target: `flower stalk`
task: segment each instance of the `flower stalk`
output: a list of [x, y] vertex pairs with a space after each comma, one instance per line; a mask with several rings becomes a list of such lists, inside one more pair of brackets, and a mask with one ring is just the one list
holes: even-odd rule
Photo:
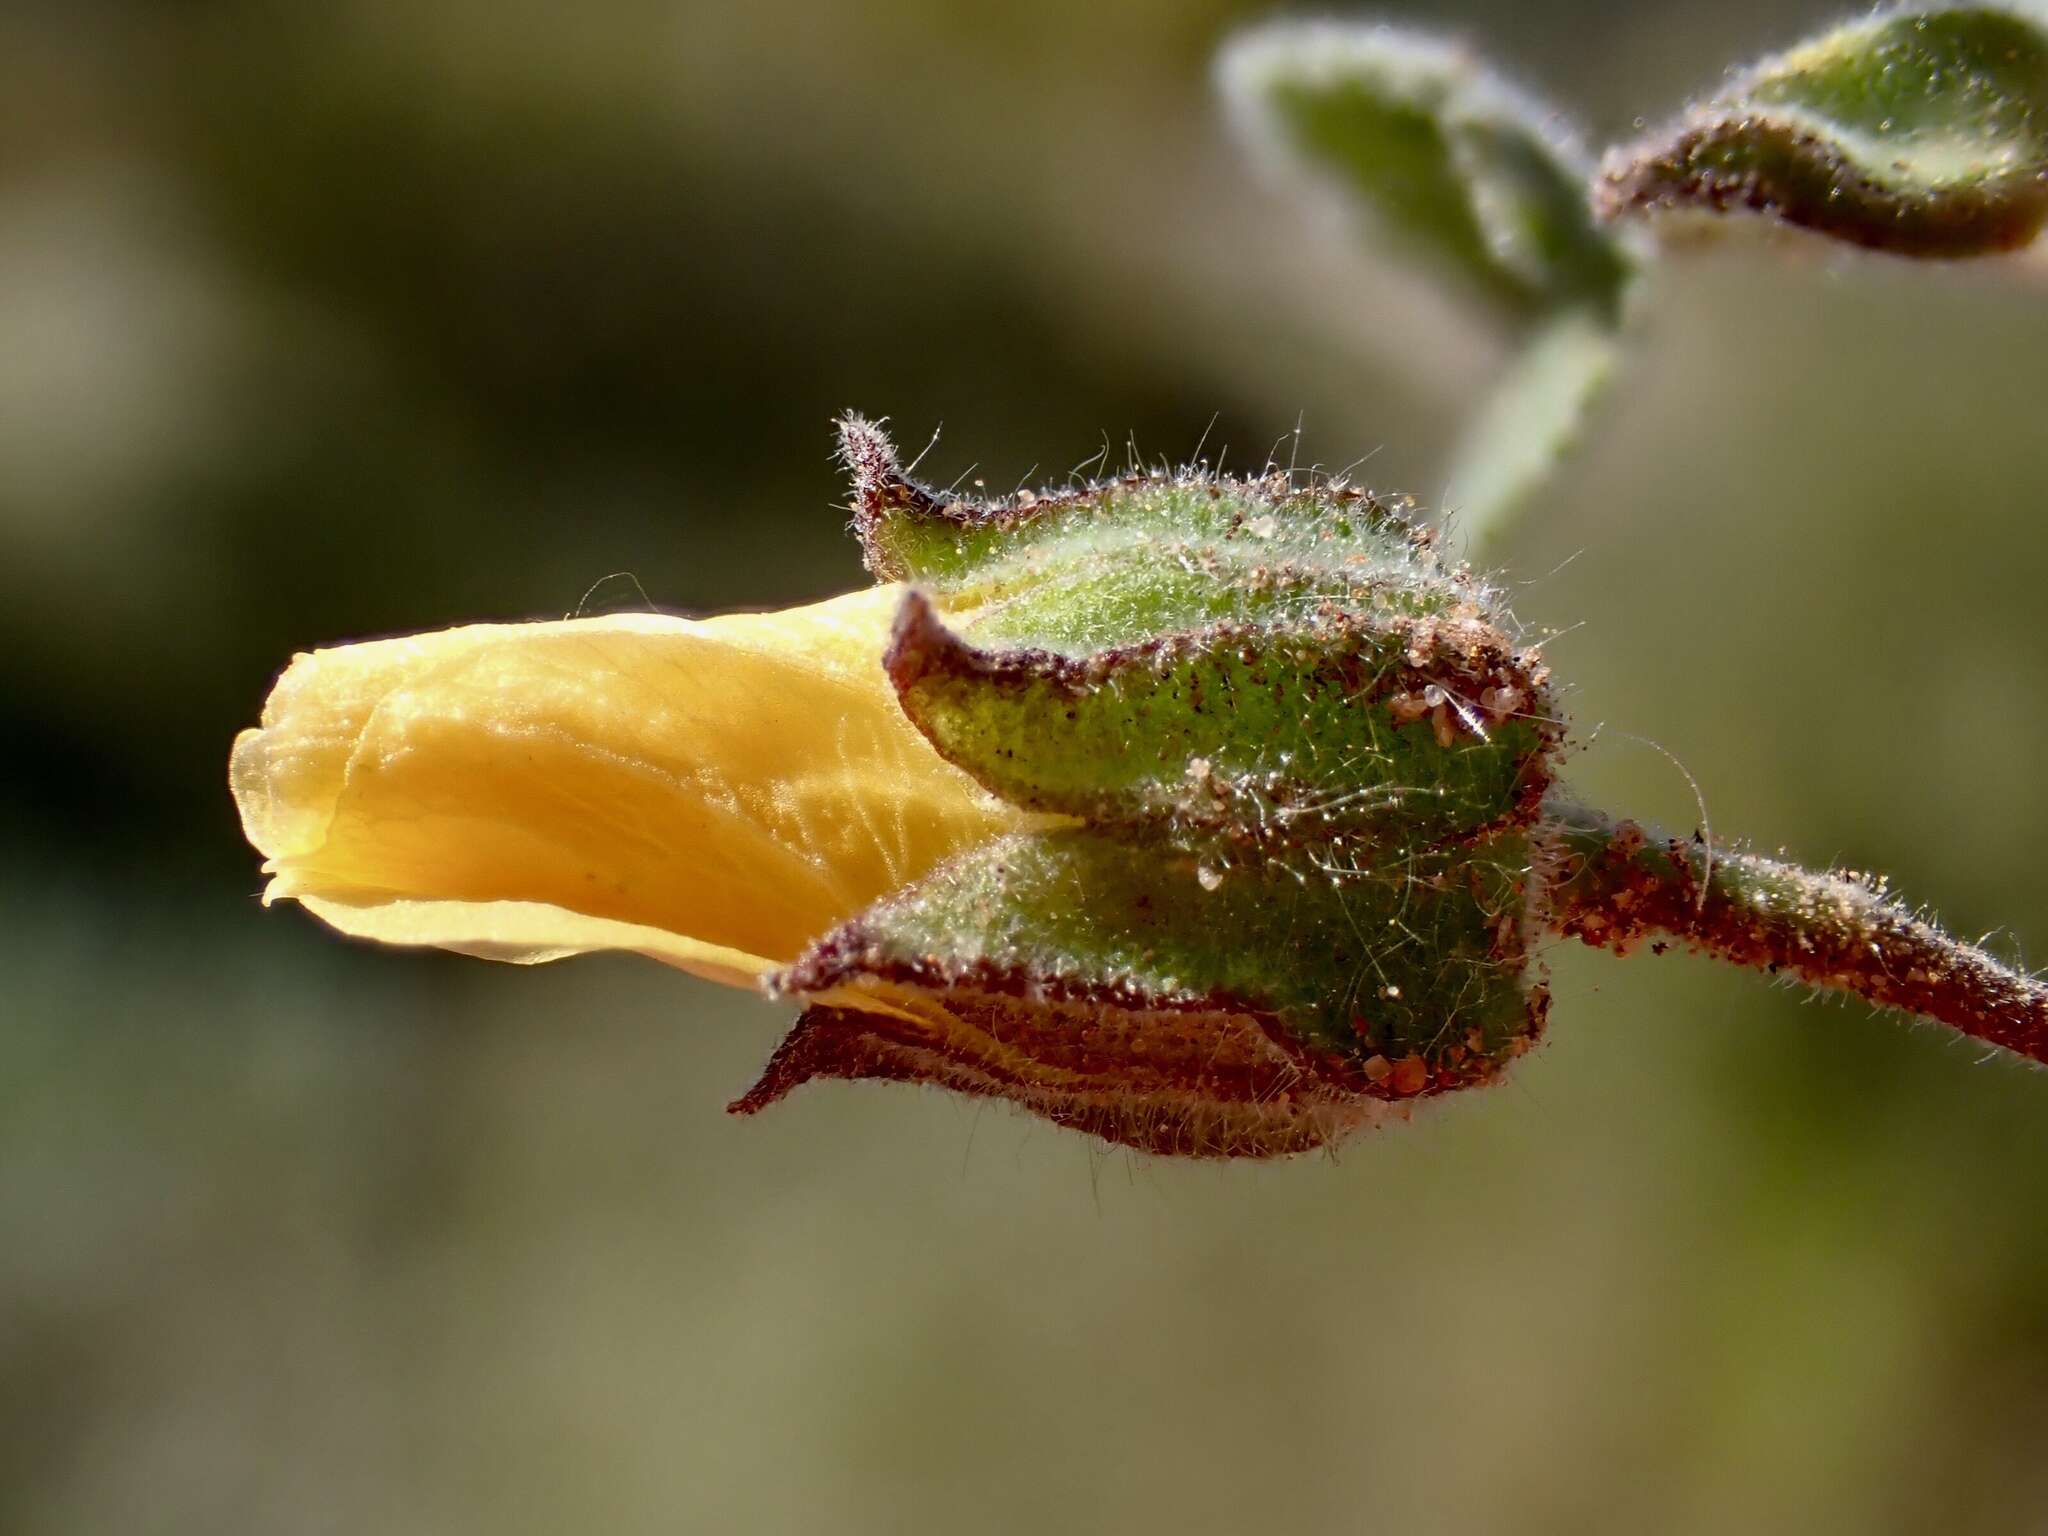
[[1896, 903], [1882, 879], [1853, 873], [1817, 873], [1780, 860], [1713, 849], [1701, 839], [1658, 838], [1633, 821], [1608, 816], [1557, 796], [1548, 804], [1537, 839], [1543, 871], [1543, 924], [1559, 934], [1624, 956], [1648, 943], [1661, 951], [1666, 938], [1730, 963], [1944, 1024], [1966, 1035], [2041, 1062], [2048, 1062], [2048, 984], [2012, 969]]

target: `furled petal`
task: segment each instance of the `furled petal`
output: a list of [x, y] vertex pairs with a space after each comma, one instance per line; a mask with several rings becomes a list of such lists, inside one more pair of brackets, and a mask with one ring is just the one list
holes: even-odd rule
[[814, 939], [956, 852], [1017, 828], [1024, 820], [937, 756], [902, 714], [879, 663], [900, 589], [885, 586], [795, 611], [694, 621], [640, 614], [517, 625], [481, 625], [300, 655], [277, 683], [258, 727], [237, 738], [229, 777], [248, 837], [267, 857], [268, 901], [287, 896], [351, 935], [532, 962], [598, 949], [636, 950], [716, 980], [743, 985], [792, 960]]

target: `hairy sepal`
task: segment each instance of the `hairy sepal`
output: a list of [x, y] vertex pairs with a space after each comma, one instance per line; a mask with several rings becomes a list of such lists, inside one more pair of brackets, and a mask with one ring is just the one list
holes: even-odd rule
[[1328, 604], [1307, 621], [1261, 625], [1223, 622], [1110, 647], [1080, 658], [1034, 648], [978, 648], [946, 623], [923, 592], [905, 594], [885, 663], [906, 713], [943, 756], [1019, 807], [1164, 833], [1184, 843], [1207, 836], [1292, 849], [1349, 836], [1386, 848], [1439, 846], [1528, 823], [1550, 783], [1559, 727], [1548, 711], [1544, 670], [1481, 618], [1373, 614]]
[[[1137, 472], [1058, 489], [993, 499], [960, 498], [911, 479], [879, 425], [849, 414], [839, 422], [840, 456], [851, 472], [853, 521], [869, 569], [881, 580], [915, 582], [946, 592], [949, 606], [987, 605], [1003, 615], [1009, 638], [1072, 649], [1157, 632], [1195, 620], [1293, 600], [1268, 578], [1279, 570], [1310, 577], [1317, 592], [1434, 610], [1472, 597], [1474, 583], [1437, 559], [1434, 537], [1408, 517], [1406, 508], [1339, 481], [1299, 482], [1284, 473], [1235, 479], [1194, 470]], [[1069, 605], [1055, 592], [1049, 606], [1027, 600], [1054, 579], [1093, 582], [1086, 619], [1054, 611]]]
[[2048, 31], [2017, 10], [1995, 7], [1891, 10], [1840, 28], [1745, 71], [1723, 92], [1605, 161], [1597, 193], [1602, 212], [1609, 217], [1640, 211], [1758, 214], [1853, 244], [1917, 257], [1963, 257], [2012, 249], [2034, 240], [2048, 214]]
[[1177, 1155], [1277, 1156], [1321, 1145], [1372, 1119], [1377, 1106], [1484, 1083], [1540, 1033], [1548, 996], [1531, 978], [1525, 940], [1530, 874], [1524, 841], [1502, 837], [1476, 857], [1402, 857], [1377, 868], [1262, 858], [1229, 864], [1226, 848], [1199, 854], [1081, 829], [1015, 836], [967, 854], [823, 939], [774, 985], [812, 1004], [758, 1085], [734, 1109], [755, 1111], [810, 1077], [910, 1079], [1000, 1098], [1117, 1143]]

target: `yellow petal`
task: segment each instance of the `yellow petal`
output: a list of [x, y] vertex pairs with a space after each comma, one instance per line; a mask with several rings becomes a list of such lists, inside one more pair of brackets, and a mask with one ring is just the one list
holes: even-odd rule
[[799, 610], [692, 621], [654, 615], [617, 615], [552, 623], [475, 626], [300, 655], [277, 683], [258, 727], [237, 738], [229, 774], [246, 832], [273, 876], [265, 899], [295, 898], [337, 929], [364, 937], [534, 962], [597, 949], [636, 950], [723, 982], [746, 983], [794, 958], [808, 942], [959, 850], [1019, 827], [1024, 819], [939, 758], [903, 716], [879, 664], [898, 591], [884, 586]]

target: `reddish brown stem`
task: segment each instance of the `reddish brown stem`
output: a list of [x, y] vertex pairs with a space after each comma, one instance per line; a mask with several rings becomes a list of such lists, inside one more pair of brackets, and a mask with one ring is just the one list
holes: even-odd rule
[[1702, 841], [1659, 838], [1636, 824], [1552, 800], [1539, 837], [1545, 881], [1545, 921], [1554, 931], [1622, 954], [1659, 935], [1769, 975], [1789, 974], [1816, 988], [1850, 992], [1874, 1004], [1925, 1017], [2037, 1061], [2048, 1062], [2048, 985], [2013, 970], [1908, 911], [1870, 884], [1841, 875], [1815, 873], [1774, 859], [1711, 851]]

